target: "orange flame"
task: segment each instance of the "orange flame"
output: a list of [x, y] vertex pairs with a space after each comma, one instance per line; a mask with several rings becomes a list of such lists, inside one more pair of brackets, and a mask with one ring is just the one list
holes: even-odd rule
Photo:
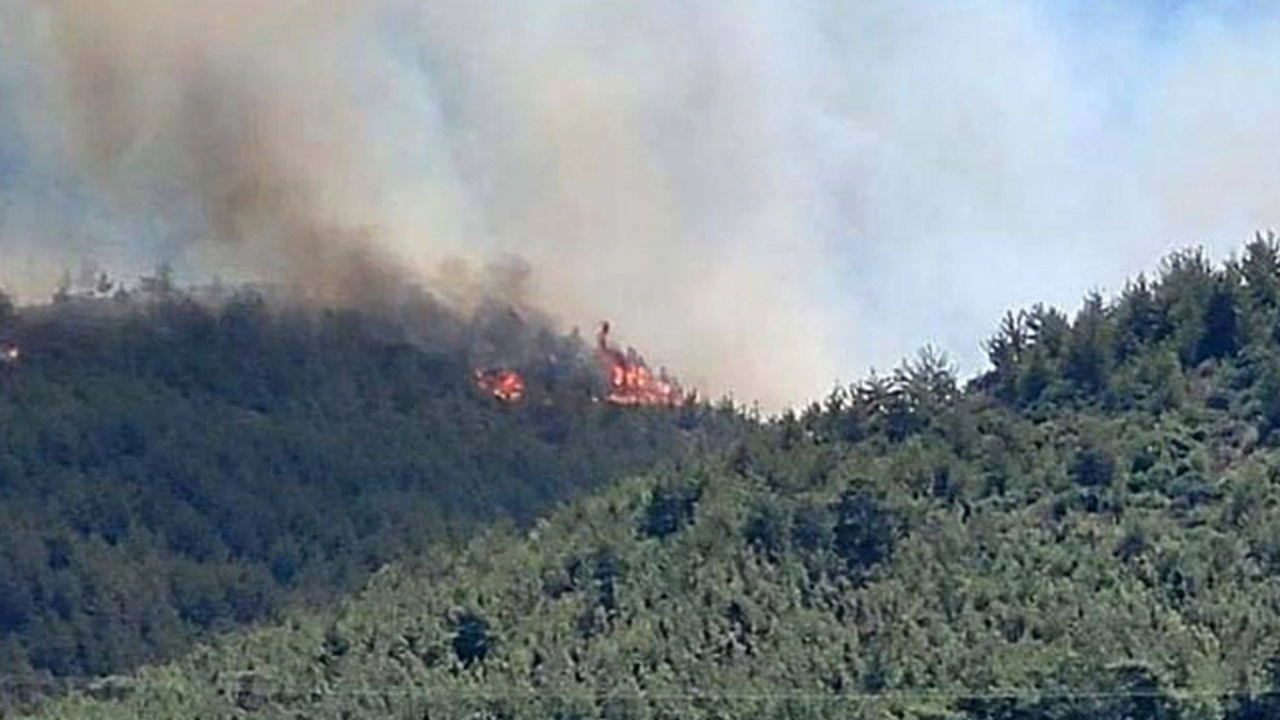
[[477, 368], [474, 372], [475, 382], [481, 390], [489, 393], [498, 400], [507, 403], [516, 403], [524, 399], [526, 392], [526, 384], [524, 378], [516, 371], [507, 369], [489, 370], [484, 370]]
[[675, 380], [667, 376], [664, 369], [655, 375], [648, 367], [643, 358], [631, 347], [625, 353], [609, 343], [610, 323], [604, 321], [597, 336], [597, 355], [609, 378], [610, 389], [604, 400], [617, 405], [634, 406], [674, 406], [683, 404], [686, 400], [686, 395]]

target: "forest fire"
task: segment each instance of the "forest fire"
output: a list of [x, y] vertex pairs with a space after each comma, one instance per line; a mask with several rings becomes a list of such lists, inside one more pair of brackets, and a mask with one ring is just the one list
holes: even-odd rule
[[479, 388], [501, 401], [507, 403], [517, 403], [524, 399], [526, 392], [526, 383], [521, 374], [516, 371], [507, 369], [489, 370], [475, 369], [475, 382]]
[[[607, 380], [607, 393], [597, 400], [620, 406], [635, 407], [673, 407], [682, 405], [691, 398], [673, 378], [669, 377], [664, 369], [654, 372], [634, 348], [623, 351], [610, 343], [610, 323], [603, 322], [597, 336], [596, 359]], [[481, 391], [504, 403], [515, 404], [527, 400], [528, 388], [524, 376], [516, 370], [500, 367], [487, 369], [479, 367], [474, 370], [474, 382]]]
[[633, 406], [674, 406], [683, 404], [686, 400], [686, 395], [675, 380], [668, 377], [664, 369], [655, 375], [649, 368], [642, 357], [631, 347], [625, 353], [609, 343], [610, 323], [602, 322], [597, 338], [597, 355], [608, 375], [610, 388], [605, 400], [616, 405]]

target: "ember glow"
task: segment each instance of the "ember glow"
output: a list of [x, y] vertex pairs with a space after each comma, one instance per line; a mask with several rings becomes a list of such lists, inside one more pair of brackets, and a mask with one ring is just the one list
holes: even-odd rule
[[607, 321], [602, 323], [597, 339], [597, 356], [609, 378], [609, 391], [604, 400], [617, 405], [632, 406], [672, 406], [681, 405], [687, 400], [687, 396], [675, 380], [667, 376], [664, 368], [656, 374], [650, 370], [642, 357], [631, 347], [624, 352], [610, 344], [609, 338], [610, 325]]
[[475, 369], [475, 382], [479, 388], [501, 401], [507, 403], [517, 403], [524, 399], [526, 392], [526, 383], [521, 374], [513, 370], [506, 369], [490, 370]]

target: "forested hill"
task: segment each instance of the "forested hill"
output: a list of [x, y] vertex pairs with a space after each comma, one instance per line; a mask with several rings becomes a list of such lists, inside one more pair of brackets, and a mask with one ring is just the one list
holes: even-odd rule
[[[625, 411], [592, 401], [602, 383], [588, 347], [576, 336], [558, 336], [498, 305], [463, 319], [423, 296], [381, 309], [328, 311], [268, 302], [253, 292], [200, 301], [154, 278], [145, 289], [97, 296], [61, 294], [54, 304], [20, 309], [0, 302], [0, 707], [56, 680], [114, 673], [184, 650], [196, 636], [274, 617], [296, 600], [322, 601], [359, 586], [382, 563], [463, 535], [479, 523], [506, 518], [522, 524], [566, 499], [699, 446], [738, 421], [735, 414], [693, 405], [668, 412]], [[528, 402], [506, 404], [473, 385], [473, 363], [513, 362], [529, 372]]]
[[994, 371], [962, 389], [939, 356], [926, 352], [894, 373], [838, 390], [824, 403], [751, 429], [732, 448], [644, 475], [559, 510], [528, 532], [489, 532], [458, 555], [390, 565], [337, 611], [305, 614], [274, 628], [224, 637], [178, 662], [108, 682], [47, 708], [47, 718], [71, 719], [258, 718], [966, 718], [974, 720], [1280, 718], [1280, 343], [1280, 255], [1274, 242], [1261, 238], [1237, 260], [1215, 268], [1198, 252], [1172, 256], [1154, 280], [1137, 280], [1111, 301], [1091, 296], [1073, 319], [1045, 307], [1009, 316], [989, 344]]

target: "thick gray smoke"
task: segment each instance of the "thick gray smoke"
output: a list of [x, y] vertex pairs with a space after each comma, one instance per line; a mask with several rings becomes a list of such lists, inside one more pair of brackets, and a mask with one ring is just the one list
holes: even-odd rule
[[353, 95], [379, 78], [346, 39], [368, 18], [334, 3], [228, 1], [205, 5], [155, 0], [100, 0], [77, 2], [31, 2], [23, 29], [32, 62], [40, 65], [37, 94], [24, 109], [31, 139], [50, 162], [59, 163], [114, 215], [155, 235], [169, 261], [231, 270], [254, 268], [327, 299], [350, 300], [387, 281], [395, 266], [385, 258], [357, 207], [378, 184], [366, 112], [380, 114], [378, 106], [361, 107]]
[[1111, 288], [1173, 247], [1203, 242], [1230, 249], [1255, 228], [1275, 225], [1279, 191], [1271, 104], [1280, 103], [1280, 66], [1268, 41], [1280, 20], [1260, 9], [1198, 10], [1196, 3], [1115, 11], [1103, 3], [995, 0], [958, 4], [924, 0], [796, 1], [432, 2], [428, 0], [5, 0], [0, 15], [0, 281], [25, 293], [47, 292], [59, 268], [88, 259], [123, 275], [169, 261], [187, 278], [274, 279], [299, 285], [323, 300], [361, 300], [397, 277], [418, 278], [464, 301], [489, 259], [518, 255], [530, 263], [521, 297], [583, 327], [608, 316], [623, 336], [703, 389], [774, 407], [820, 395], [836, 380], [888, 365], [930, 340], [977, 368], [977, 343], [1005, 308], [1040, 299], [1070, 305], [1096, 284]]

